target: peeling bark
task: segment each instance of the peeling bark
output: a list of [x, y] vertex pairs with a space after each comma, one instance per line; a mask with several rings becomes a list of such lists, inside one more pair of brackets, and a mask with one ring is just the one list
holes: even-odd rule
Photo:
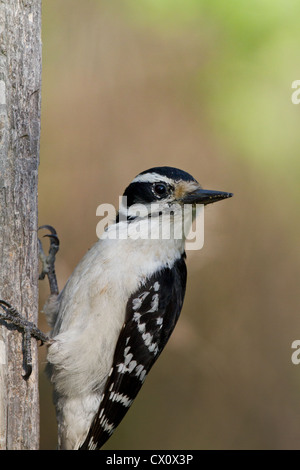
[[[28, 319], [37, 323], [38, 307], [37, 191], [39, 154], [41, 91], [41, 0], [0, 0], [0, 267], [0, 298], [7, 301]], [[27, 383], [22, 377], [23, 369], [22, 335], [11, 326], [2, 321], [0, 328], [0, 449], [37, 449], [39, 445], [39, 407], [38, 386], [37, 343], [32, 340], [33, 372]]]

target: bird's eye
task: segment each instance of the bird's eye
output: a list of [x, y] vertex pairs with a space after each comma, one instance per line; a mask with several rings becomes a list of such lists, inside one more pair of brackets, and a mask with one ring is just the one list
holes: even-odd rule
[[155, 192], [157, 196], [161, 197], [167, 194], [167, 189], [168, 189], [166, 184], [162, 183], [159, 183], [154, 185], [154, 192]]

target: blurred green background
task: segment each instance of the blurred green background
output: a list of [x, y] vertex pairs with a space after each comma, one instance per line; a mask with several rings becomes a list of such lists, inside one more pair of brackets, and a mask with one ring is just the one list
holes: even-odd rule
[[[296, 449], [300, 447], [300, 367], [291, 362], [291, 342], [300, 338], [299, 288], [300, 268], [299, 237], [300, 107], [291, 103], [292, 82], [300, 78], [300, 2], [295, 0], [233, 1], [208, 0], [43, 0], [43, 67], [41, 156], [39, 180], [39, 223], [55, 226], [62, 242], [57, 261], [58, 281], [61, 288], [80, 259], [96, 239], [96, 206], [105, 202], [118, 205], [118, 197], [136, 174], [152, 166], [171, 165], [189, 171], [205, 188], [234, 192], [234, 198], [208, 207], [205, 216], [205, 242], [202, 250], [188, 252], [189, 276], [185, 303], [179, 322], [167, 347], [152, 370], [130, 411], [106, 445], [105, 449]], [[56, 427], [51, 388], [43, 370], [46, 350], [40, 348], [41, 449], [54, 449], [56, 445]], [[41, 308], [48, 293], [47, 282], [41, 284]], [[42, 314], [39, 325], [45, 332], [48, 328]]]

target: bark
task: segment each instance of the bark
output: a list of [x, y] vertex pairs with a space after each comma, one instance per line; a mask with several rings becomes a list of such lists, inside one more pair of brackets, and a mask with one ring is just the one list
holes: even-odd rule
[[[38, 258], [37, 235], [37, 188], [39, 156], [41, 88], [41, 0], [0, 0], [0, 298], [7, 301], [28, 319], [36, 323], [38, 315]], [[37, 348], [36, 341], [32, 339], [33, 371], [27, 383], [22, 377], [23, 372], [22, 334], [10, 325], [0, 321], [0, 449], [37, 449], [39, 445], [39, 409]]]

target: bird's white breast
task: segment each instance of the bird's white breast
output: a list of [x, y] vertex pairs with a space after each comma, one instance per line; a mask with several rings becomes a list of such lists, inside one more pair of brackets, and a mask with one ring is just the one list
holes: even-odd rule
[[57, 392], [62, 395], [72, 397], [94, 393], [101, 394], [108, 374], [111, 367], [114, 351], [119, 334], [125, 319], [126, 306], [128, 299], [151, 274], [165, 266], [172, 267], [174, 261], [180, 257], [183, 251], [184, 245], [182, 240], [141, 240], [123, 239], [113, 240], [106, 238], [98, 241], [86, 254], [74, 271], [60, 295], [58, 301], [58, 312], [52, 335], [55, 341], [49, 348], [48, 360], [52, 368], [52, 378]]

